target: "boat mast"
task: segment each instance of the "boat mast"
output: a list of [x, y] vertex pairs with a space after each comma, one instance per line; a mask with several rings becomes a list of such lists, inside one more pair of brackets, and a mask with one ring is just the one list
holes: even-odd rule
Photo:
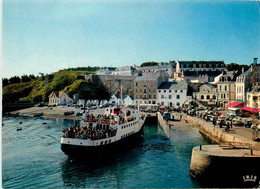
[[122, 90], [122, 81], [121, 83], [120, 89], [121, 101], [121, 109], [123, 107], [123, 103]]

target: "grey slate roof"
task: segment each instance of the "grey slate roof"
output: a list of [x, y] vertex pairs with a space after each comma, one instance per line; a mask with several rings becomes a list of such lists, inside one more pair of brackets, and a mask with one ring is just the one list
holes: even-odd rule
[[143, 75], [141, 76], [136, 77], [135, 81], [148, 80], [156, 80], [160, 77], [160, 73], [159, 72], [155, 73], [150, 73], [152, 72], [148, 73], [143, 73]]
[[163, 82], [158, 89], [162, 89], [163, 91], [163, 89], [176, 90], [182, 90], [187, 89], [188, 85], [185, 81], [177, 81], [179, 82], [173, 81], [175, 82]]
[[207, 85], [207, 86], [212, 88], [216, 88], [217, 87], [208, 83], [204, 84]]
[[225, 64], [224, 61], [177, 61], [181, 64]]
[[252, 71], [251, 66], [247, 71], [239, 75], [239, 78], [241, 76], [245, 76], [249, 75]]
[[213, 76], [217, 76], [221, 74], [223, 72], [219, 71], [185, 71], [183, 72], [184, 76], [188, 77], [186, 76], [192, 76], [196, 77], [204, 75]]
[[142, 67], [138, 67], [137, 70], [143, 70], [152, 69], [150, 70], [157, 69], [172, 68], [172, 65], [170, 64], [166, 65], [160, 65], [150, 66]]

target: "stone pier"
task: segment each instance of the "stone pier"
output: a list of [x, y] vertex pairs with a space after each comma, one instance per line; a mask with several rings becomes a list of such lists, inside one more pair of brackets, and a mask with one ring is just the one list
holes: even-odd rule
[[235, 129], [228, 132], [225, 132], [224, 128], [219, 128], [219, 126], [214, 127], [212, 123], [204, 121], [204, 120], [189, 116], [185, 116], [184, 120], [199, 130], [202, 135], [211, 141], [219, 145], [202, 145], [193, 148], [190, 167], [190, 177], [206, 186], [204, 187], [256, 187], [260, 186], [260, 155], [259, 142], [256, 142], [242, 135], [237, 134]]

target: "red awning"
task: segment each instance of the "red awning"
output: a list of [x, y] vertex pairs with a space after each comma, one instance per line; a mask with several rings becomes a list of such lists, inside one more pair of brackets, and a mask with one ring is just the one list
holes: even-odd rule
[[260, 108], [254, 108], [248, 107], [244, 107], [240, 109], [242, 110], [256, 113], [259, 112], [260, 112]]
[[234, 102], [226, 106], [228, 107], [232, 108], [231, 107], [243, 106], [243, 102]]

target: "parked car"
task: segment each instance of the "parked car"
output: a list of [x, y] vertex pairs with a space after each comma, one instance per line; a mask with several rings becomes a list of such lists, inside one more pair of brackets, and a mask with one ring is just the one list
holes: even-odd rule
[[78, 116], [82, 116], [84, 114], [81, 112], [79, 112], [75, 115]]
[[252, 126], [253, 122], [252, 120], [245, 120], [244, 125], [245, 127], [250, 128]]
[[74, 111], [70, 111], [68, 112], [64, 112], [64, 114], [65, 116], [74, 114]]
[[245, 124], [241, 121], [243, 120], [236, 120], [232, 121], [233, 125], [239, 126], [243, 126]]

